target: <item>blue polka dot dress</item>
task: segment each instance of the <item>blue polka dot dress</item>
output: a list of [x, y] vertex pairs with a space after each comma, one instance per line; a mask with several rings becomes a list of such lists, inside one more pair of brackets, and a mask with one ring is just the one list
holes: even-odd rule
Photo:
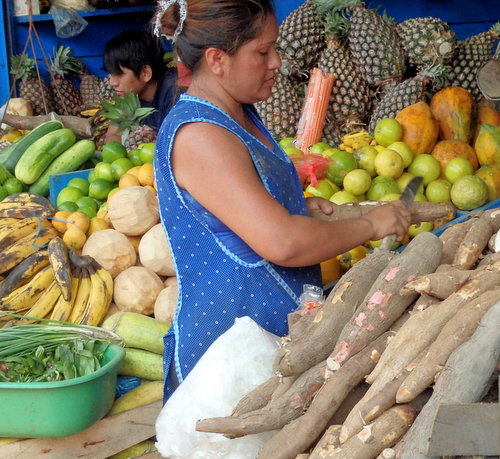
[[291, 161], [262, 125], [251, 106], [245, 107], [252, 119], [273, 143], [272, 150], [246, 131], [221, 109], [206, 101], [183, 93], [164, 121], [157, 139], [154, 165], [161, 221], [167, 235], [175, 265], [179, 289], [178, 303], [172, 327], [165, 337], [165, 400], [173, 393], [173, 386], [168, 376], [173, 364], [179, 383], [184, 379], [213, 341], [233, 325], [236, 317], [248, 316], [269, 332], [282, 336], [287, 333], [287, 315], [296, 309], [303, 284], [321, 285], [318, 265], [302, 268], [289, 268], [278, 266], [262, 258], [225, 225], [177, 185], [170, 166], [172, 144], [177, 131], [183, 124], [194, 122], [209, 122], [222, 127], [237, 135], [246, 146], [264, 186], [270, 194], [293, 214], [307, 215], [307, 212], [300, 182]]

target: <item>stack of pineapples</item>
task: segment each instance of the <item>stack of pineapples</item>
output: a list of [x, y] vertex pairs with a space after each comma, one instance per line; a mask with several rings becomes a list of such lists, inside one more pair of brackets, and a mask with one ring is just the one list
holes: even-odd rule
[[395, 116], [404, 107], [425, 99], [441, 88], [454, 85], [467, 88], [478, 101], [481, 96], [476, 80], [477, 71], [493, 56], [494, 43], [500, 36], [500, 21], [489, 30], [459, 42], [447, 23], [438, 18], [430, 17], [411, 18], [397, 24], [389, 18], [365, 7], [364, 2], [357, 0], [305, 0], [303, 4], [291, 12], [280, 26], [277, 47], [282, 63], [272, 95], [268, 100], [257, 104], [257, 109], [266, 125], [277, 139], [295, 135], [302, 107], [305, 90], [312, 68], [318, 67], [325, 72], [334, 74], [336, 78], [330, 101], [323, 133], [323, 141], [337, 146], [341, 136], [363, 126], [371, 131], [379, 119]]

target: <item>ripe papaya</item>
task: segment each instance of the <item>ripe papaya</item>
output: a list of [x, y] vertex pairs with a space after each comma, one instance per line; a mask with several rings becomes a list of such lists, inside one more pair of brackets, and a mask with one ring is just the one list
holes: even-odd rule
[[474, 138], [474, 142], [477, 138], [481, 125], [484, 124], [488, 124], [496, 126], [500, 126], [500, 112], [491, 107], [487, 106], [479, 106], [477, 110], [476, 123], [476, 128]]
[[473, 124], [475, 113], [475, 102], [472, 96], [468, 90], [462, 87], [456, 86], [449, 86], [435, 93], [432, 97], [429, 106], [431, 111], [439, 126], [439, 135], [442, 140], [459, 140], [469, 144], [471, 140], [474, 126]]
[[430, 154], [438, 138], [439, 129], [436, 121], [430, 110], [429, 105], [422, 101], [411, 105], [399, 111], [395, 118], [402, 125], [403, 131], [401, 140], [410, 147], [414, 155], [425, 154]]
[[496, 126], [488, 124], [482, 124], [480, 128], [479, 133], [474, 144], [474, 148], [476, 152], [480, 165], [489, 165], [500, 166], [500, 126]]

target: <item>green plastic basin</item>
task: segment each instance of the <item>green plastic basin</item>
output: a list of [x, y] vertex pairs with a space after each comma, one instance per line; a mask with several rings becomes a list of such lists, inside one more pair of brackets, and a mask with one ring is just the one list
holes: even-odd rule
[[92, 374], [65, 381], [34, 383], [12, 383], [4, 382], [0, 383], [0, 437], [36, 438], [49, 437], [62, 437], [71, 435], [84, 430], [106, 415], [114, 401], [118, 369], [125, 355], [124, 349], [116, 344], [110, 344], [104, 354], [101, 368]]

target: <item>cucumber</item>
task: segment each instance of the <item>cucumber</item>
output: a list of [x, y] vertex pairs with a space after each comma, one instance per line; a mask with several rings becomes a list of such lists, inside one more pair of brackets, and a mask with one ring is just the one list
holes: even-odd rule
[[16, 142], [0, 151], [0, 165], [4, 166], [10, 173], [14, 173], [15, 167], [17, 163], [28, 147], [45, 135], [58, 129], [62, 129], [64, 127], [61, 121], [56, 120], [52, 120], [41, 124], [22, 137]]
[[52, 161], [76, 142], [76, 135], [70, 128], [62, 128], [44, 135], [28, 147], [17, 163], [15, 167], [14, 173], [17, 178], [24, 183], [30, 185], [34, 183], [42, 174]]
[[92, 157], [95, 151], [95, 145], [93, 141], [85, 139], [78, 141], [53, 160], [40, 176], [29, 188], [29, 192], [40, 195], [45, 196], [49, 195], [49, 176], [77, 170], [83, 164]]
[[140, 349], [125, 347], [125, 356], [118, 370], [118, 374], [122, 376], [133, 376], [152, 381], [164, 379], [163, 358], [162, 356], [153, 352], [147, 351]]

